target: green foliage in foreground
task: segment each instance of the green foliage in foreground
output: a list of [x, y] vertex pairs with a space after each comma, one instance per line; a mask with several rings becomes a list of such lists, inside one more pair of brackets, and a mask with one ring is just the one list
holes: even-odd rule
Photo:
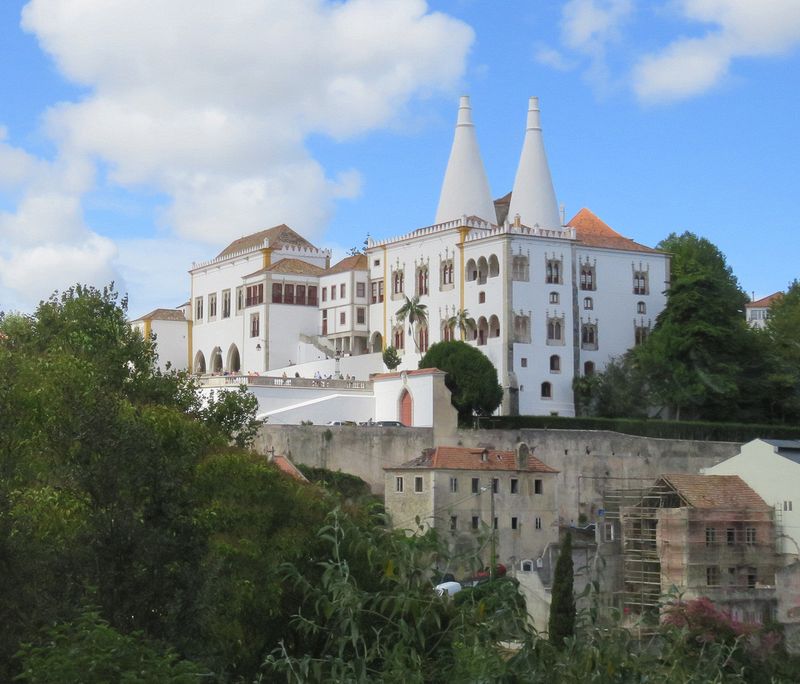
[[692, 622], [670, 624], [653, 640], [639, 644], [622, 628], [580, 619], [560, 650], [531, 630], [515, 579], [490, 581], [449, 598], [435, 595], [432, 577], [449, 569], [445, 548], [432, 532], [411, 535], [388, 529], [379, 515], [342, 500], [342, 493], [359, 491], [346, 477], [327, 477], [337, 495], [285, 476], [262, 456], [234, 446], [238, 436], [246, 435], [254, 415], [236, 392], [204, 405], [185, 376], [153, 372], [153, 344], [130, 330], [113, 291], [76, 288], [41, 305], [33, 316], [0, 319], [0, 612], [0, 681], [45, 682], [447, 682], [693, 682], [798, 681], [796, 664], [755, 633], [740, 633], [706, 619], [699, 631]]

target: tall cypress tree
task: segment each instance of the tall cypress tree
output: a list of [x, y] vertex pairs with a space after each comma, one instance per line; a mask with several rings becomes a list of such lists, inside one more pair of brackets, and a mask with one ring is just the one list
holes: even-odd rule
[[552, 589], [552, 597], [550, 609], [548, 629], [550, 641], [560, 649], [563, 645], [564, 639], [573, 635], [575, 631], [575, 620], [574, 573], [572, 555], [572, 543], [571, 532], [567, 532], [555, 568]]

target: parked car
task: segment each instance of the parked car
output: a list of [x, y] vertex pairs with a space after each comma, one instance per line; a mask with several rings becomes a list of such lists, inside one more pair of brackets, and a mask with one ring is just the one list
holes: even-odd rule
[[375, 421], [374, 425], [382, 427], [405, 427], [405, 425], [399, 421], [393, 420], [383, 420], [379, 421]]

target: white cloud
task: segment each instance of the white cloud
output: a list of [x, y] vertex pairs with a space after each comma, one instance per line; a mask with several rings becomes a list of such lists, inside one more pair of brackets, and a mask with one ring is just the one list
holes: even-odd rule
[[[610, 76], [606, 58], [608, 46], [619, 40], [621, 28], [633, 13], [634, 7], [632, 0], [569, 0], [563, 7], [561, 21], [561, 41], [567, 49], [580, 55], [585, 64], [584, 77], [595, 89], [604, 90], [608, 88]], [[568, 60], [561, 53], [548, 48], [537, 50], [536, 60], [560, 70], [573, 68], [572, 60]]]
[[640, 101], [650, 103], [681, 99], [701, 94], [718, 85], [728, 73], [732, 62], [737, 58], [779, 55], [795, 48], [800, 44], [800, 2], [792, 0], [682, 0], [678, 8], [686, 19], [712, 26], [703, 37], [678, 38], [658, 54], [644, 56], [633, 70], [633, 88]]
[[[63, 250], [65, 275], [85, 256], [94, 253], [96, 272], [114, 274], [114, 255], [83, 221], [80, 198], [93, 187], [95, 163], [102, 163], [109, 183], [134, 189], [147, 188], [171, 198], [160, 216], [166, 233], [219, 245], [248, 231], [286, 222], [313, 239], [320, 239], [338, 198], [355, 196], [361, 187], [358, 172], [350, 169], [333, 178], [306, 149], [305, 139], [313, 133], [344, 139], [396, 122], [411, 98], [454, 89], [462, 76], [474, 35], [471, 27], [442, 13], [429, 11], [425, 0], [227, 0], [30, 0], [23, 10], [23, 28], [34, 34], [64, 75], [87, 90], [81, 100], [53, 105], [44, 116], [45, 129], [58, 148], [57, 162], [44, 162], [6, 144], [0, 131], [0, 186], [15, 187], [21, 198], [15, 212], [0, 216], [8, 243], [0, 244], [0, 259], [34, 267], [30, 257], [36, 253], [58, 272], [53, 245], [74, 246]], [[19, 265], [12, 276], [2, 278], [5, 288], [24, 281]], [[35, 252], [40, 240], [53, 252]], [[131, 261], [123, 256], [122, 269]]]
[[557, 50], [544, 45], [539, 45], [534, 52], [534, 59], [539, 63], [550, 67], [560, 71], [567, 71], [574, 68], [574, 63], [567, 59], [562, 53]]

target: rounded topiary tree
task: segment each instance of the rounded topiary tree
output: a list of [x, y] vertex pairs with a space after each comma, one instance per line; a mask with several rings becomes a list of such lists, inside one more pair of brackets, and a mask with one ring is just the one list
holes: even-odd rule
[[446, 372], [445, 382], [452, 395], [451, 400], [458, 413], [460, 423], [464, 424], [469, 423], [473, 415], [491, 415], [502, 402], [503, 391], [498, 382], [497, 371], [489, 359], [476, 348], [462, 341], [449, 341], [433, 344], [420, 361], [419, 368], [436, 368]]

